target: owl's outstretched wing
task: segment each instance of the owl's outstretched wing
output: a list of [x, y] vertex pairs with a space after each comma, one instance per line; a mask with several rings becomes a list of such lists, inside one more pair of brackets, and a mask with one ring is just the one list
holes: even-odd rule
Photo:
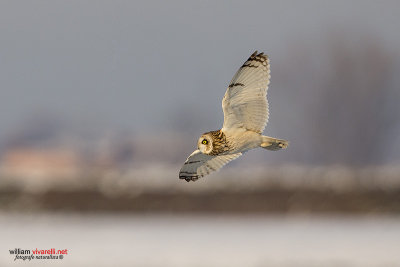
[[269, 114], [268, 109], [268, 103], [266, 98], [268, 86], [270, 81], [270, 69], [268, 56], [255, 51], [240, 68], [234, 76], [228, 87], [223, 99], [222, 104], [224, 115], [223, 129], [236, 128], [243, 128], [257, 132], [262, 133], [267, 123]]
[[195, 181], [200, 178], [214, 171], [216, 171], [223, 167], [226, 164], [242, 155], [242, 153], [231, 154], [229, 155], [211, 156], [203, 153], [196, 149], [187, 159], [181, 169], [179, 175], [179, 179], [184, 179], [188, 182], [191, 181]]

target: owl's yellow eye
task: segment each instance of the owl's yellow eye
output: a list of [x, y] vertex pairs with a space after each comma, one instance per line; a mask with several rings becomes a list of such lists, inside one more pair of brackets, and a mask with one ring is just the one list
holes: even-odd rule
[[202, 144], [207, 144], [209, 142], [205, 139], [203, 139]]

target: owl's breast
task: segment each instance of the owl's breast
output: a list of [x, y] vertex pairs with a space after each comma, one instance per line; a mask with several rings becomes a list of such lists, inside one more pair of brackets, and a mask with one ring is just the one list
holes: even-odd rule
[[229, 147], [229, 154], [231, 154], [248, 151], [248, 150], [256, 148], [260, 146], [262, 142], [262, 138], [261, 134], [251, 131], [246, 130], [242, 128], [238, 128], [240, 129], [232, 129], [225, 131], [224, 132], [226, 137], [226, 141]]

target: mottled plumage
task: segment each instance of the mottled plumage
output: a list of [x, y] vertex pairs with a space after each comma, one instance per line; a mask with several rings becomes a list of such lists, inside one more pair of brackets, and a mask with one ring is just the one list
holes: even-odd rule
[[223, 131], [219, 130], [215, 131], [211, 131], [207, 133], [205, 133], [205, 135], [207, 134], [211, 135], [213, 147], [212, 146], [212, 150], [209, 154], [209, 155], [214, 156], [220, 155], [226, 152], [228, 152], [232, 149], [229, 145], [226, 139], [226, 136]]
[[283, 140], [261, 135], [268, 121], [269, 114], [266, 96], [270, 78], [270, 69], [268, 56], [261, 53], [257, 54], [256, 50], [239, 69], [229, 84], [222, 102], [222, 106], [224, 114], [224, 121], [222, 129], [205, 133], [198, 140], [198, 149], [193, 152], [185, 162], [179, 173], [179, 178], [188, 181], [193, 181], [221, 168], [228, 162], [237, 158], [245, 152], [254, 148], [261, 147], [270, 150], [278, 150], [287, 147], [288, 142]]

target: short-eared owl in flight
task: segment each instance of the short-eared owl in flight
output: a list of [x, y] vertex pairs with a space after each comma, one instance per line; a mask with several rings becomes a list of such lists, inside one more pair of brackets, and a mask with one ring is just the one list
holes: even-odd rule
[[227, 163], [237, 158], [247, 151], [254, 148], [261, 147], [273, 151], [288, 147], [288, 141], [261, 135], [267, 123], [269, 115], [268, 107], [268, 103], [266, 98], [267, 90], [270, 80], [270, 68], [268, 56], [255, 51], [239, 69], [230, 83], [222, 101], [222, 105], [224, 116], [224, 121], [222, 129], [205, 133], [198, 139], [197, 145], [198, 149], [193, 152], [187, 159], [181, 169], [178, 177], [187, 181], [194, 181], [214, 171], [217, 171]]

